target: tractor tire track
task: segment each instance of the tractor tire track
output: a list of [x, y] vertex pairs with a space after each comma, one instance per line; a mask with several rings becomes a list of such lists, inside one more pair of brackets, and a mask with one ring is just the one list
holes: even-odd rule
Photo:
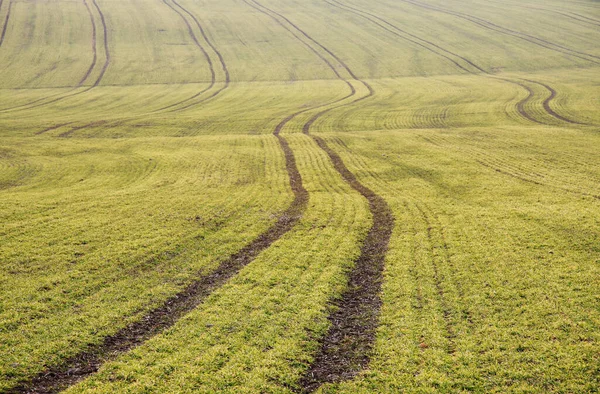
[[[374, 14], [342, 3], [336, 0], [326, 0], [324, 1], [333, 7], [351, 12], [368, 20], [392, 34], [412, 43], [448, 60], [454, 64], [455, 66], [468, 73], [473, 73], [472, 71], [460, 64], [450, 57], [440, 53], [437, 51], [423, 44], [424, 43], [439, 49], [461, 59], [480, 72], [486, 73], [486, 71], [469, 60], [445, 49], [432, 42], [419, 37], [396, 26], [390, 23], [384, 19]], [[412, 38], [407, 38], [401, 34], [403, 34]]]
[[93, 57], [92, 62], [90, 66], [83, 77], [80, 81], [77, 86], [81, 86], [90, 76], [92, 72], [95, 67], [97, 60], [97, 29], [95, 21], [93, 15], [92, 11], [87, 1], [88, 0], [82, 0], [85, 6], [89, 15], [92, 29], [92, 49]]
[[221, 53], [213, 42], [209, 38], [204, 29], [195, 15], [185, 8], [179, 4], [176, 0], [172, 0], [172, 2], [190, 17], [195, 23], [204, 39], [210, 47], [215, 53], [221, 65], [224, 76], [224, 85], [219, 89], [209, 96], [203, 99], [198, 102], [195, 102], [180, 108], [173, 109], [172, 112], [179, 112], [205, 102], [214, 98], [220, 94], [230, 86], [231, 80], [230, 73], [228, 68]]
[[[532, 174], [542, 179], [546, 178], [543, 174], [535, 173], [525, 174], [522, 169], [508, 163], [499, 158], [495, 158], [488, 154], [481, 152], [463, 145], [459, 150], [463, 152], [477, 163], [489, 169], [501, 174], [506, 175], [524, 182], [565, 192], [581, 196], [600, 200], [600, 195], [594, 194], [589, 192], [576, 190], [566, 187], [542, 181], [531, 177]], [[422, 136], [424, 140], [442, 149], [448, 149], [446, 144], [438, 142], [431, 136], [428, 137]]]
[[583, 125], [585, 124], [570, 119], [563, 116], [557, 113], [551, 108], [550, 103], [556, 98], [557, 94], [556, 90], [550, 86], [544, 83], [536, 81], [530, 80], [525, 80], [527, 81], [541, 86], [550, 92], [550, 96], [545, 99], [543, 103], [543, 106], [546, 112], [552, 116], [557, 119], [568, 123], [575, 124]]
[[[353, 97], [356, 93], [356, 88], [350, 83], [341, 76], [335, 66], [325, 57], [320, 53], [313, 47], [300, 38], [292, 29], [287, 26], [276, 17], [270, 14], [266, 10], [270, 11], [271, 13], [279, 16], [283, 19], [286, 19], [280, 14], [278, 14], [259, 3], [254, 0], [243, 0], [245, 3], [262, 14], [267, 16], [273, 20], [287, 31], [293, 36], [308, 49], [312, 52], [324, 62], [332, 71], [337, 78], [345, 82], [351, 92], [348, 97]], [[292, 24], [291, 23], [288, 19], [288, 23]]]
[[[153, 112], [157, 112], [173, 108], [180, 105], [195, 99], [203, 94], [213, 88], [216, 83], [216, 74], [212, 60], [208, 53], [198, 40], [193, 30], [191, 25], [181, 11], [180, 11], [173, 6], [166, 1], [168, 0], [163, 0], [163, 3], [179, 16], [183, 21], [187, 27], [188, 33], [205, 58], [208, 64], [211, 76], [211, 81], [209, 86], [199, 92], [188, 98], [173, 104], [166, 106]], [[178, 7], [186, 12], [178, 3], [174, 2]]]
[[299, 382], [302, 392], [313, 392], [323, 384], [351, 379], [368, 365], [375, 338], [381, 304], [380, 294], [383, 278], [384, 262], [394, 225], [394, 218], [390, 207], [384, 199], [361, 183], [345, 165], [340, 156], [320, 137], [309, 134], [321, 149], [326, 152], [338, 172], [349, 185], [367, 199], [372, 216], [373, 223], [362, 245], [360, 254], [348, 276], [347, 289], [334, 304], [336, 309], [328, 318], [331, 325], [325, 337], [321, 339], [321, 347], [314, 360]]
[[54, 130], [73, 124], [75, 122], [70, 122], [66, 123], [58, 124], [55, 125], [42, 130], [35, 133], [35, 135], [41, 135]]
[[276, 128], [273, 134], [277, 139], [284, 154], [290, 185], [294, 195], [291, 205], [280, 215], [272, 226], [239, 251], [221, 263], [212, 273], [202, 276], [139, 320], [128, 325], [112, 335], [107, 337], [100, 343], [71, 357], [58, 366], [49, 367], [30, 380], [6, 392], [11, 394], [34, 393], [55, 393], [75, 384], [98, 371], [103, 364], [138, 346], [172, 326], [181, 318], [201, 304], [211, 293], [219, 288], [272, 244], [293, 228], [303, 215], [308, 203], [309, 195], [302, 182], [302, 178], [297, 167], [294, 154], [285, 138], [279, 135], [281, 128]]
[[[431, 52], [451, 61], [456, 66], [460, 69], [470, 74], [484, 76], [488, 78], [503, 81], [524, 89], [528, 95], [516, 104], [516, 110], [522, 117], [537, 124], [545, 124], [534, 117], [526, 110], [527, 104], [536, 98], [534, 90], [522, 82], [496, 76], [492, 74], [474, 62], [465, 57], [411, 33], [405, 31], [381, 17], [369, 12], [350, 6], [341, 3], [337, 0], [325, 0], [325, 2], [336, 8], [351, 12], [366, 19], [392, 34], [409, 41], [416, 43], [420, 46], [426, 48]], [[556, 96], [556, 92], [550, 87], [544, 84], [530, 80], [525, 81], [540, 85], [554, 93], [543, 103], [544, 110], [551, 116], [572, 124], [582, 124], [566, 118], [558, 114], [552, 110], [549, 104]], [[453, 57], [467, 63], [465, 67], [452, 58]], [[408, 35], [415, 40], [408, 39], [398, 32]], [[434, 46], [437, 49], [428, 48], [425, 44]], [[473, 67], [476, 71], [468, 68], [468, 66]]]
[[105, 73], [108, 68], [110, 64], [111, 58], [108, 42], [108, 31], [104, 15], [99, 6], [96, 0], [91, 0], [98, 13], [100, 17], [103, 31], [103, 42], [104, 50], [106, 58], [102, 68], [100, 74], [92, 86], [93, 87], [97, 87], [103, 78]]
[[433, 226], [429, 216], [419, 204], [415, 204], [415, 206], [419, 212], [426, 228], [427, 239], [429, 246], [429, 251], [431, 258], [431, 264], [433, 271], [433, 276], [434, 284], [441, 309], [446, 333], [444, 335], [447, 343], [446, 350], [448, 354], [454, 354], [456, 347], [455, 341], [457, 337], [455, 325], [452, 318], [452, 310], [449, 305], [443, 283], [443, 278], [440, 272], [439, 262], [435, 252], [435, 242], [433, 232]]
[[475, 24], [489, 30], [495, 31], [505, 35], [509, 35], [547, 49], [597, 64], [600, 64], [600, 56], [590, 54], [571, 49], [556, 43], [524, 33], [500, 26], [482, 18], [467, 14], [433, 6], [414, 0], [399, 0], [405, 3], [419, 7], [457, 17]]
[[[315, 45], [323, 50], [338, 62], [346, 71], [350, 75], [352, 79], [360, 83], [368, 90], [368, 94], [356, 99], [350, 103], [346, 103], [325, 109], [313, 115], [303, 127], [303, 132], [307, 133], [311, 126], [320, 118], [329, 112], [337, 108], [359, 102], [374, 96], [375, 93], [372, 87], [365, 81], [358, 78], [350, 68], [342, 59], [329, 49], [323, 45], [294, 23], [285, 16], [265, 6], [254, 0], [250, 0], [256, 4], [271, 13], [278, 16], [285, 21], [299, 33]], [[356, 94], [356, 90], [347, 79], [343, 78], [331, 63], [313, 47], [311, 47], [312, 52], [316, 53], [319, 58], [324, 61], [340, 80], [344, 81], [351, 89]], [[291, 32], [297, 38], [298, 38], [289, 28], [279, 21], [277, 22]], [[310, 48], [310, 44], [305, 43], [301, 40], [306, 46], [307, 44]]]
[[[458, 68], [472, 75], [479, 75], [477, 72], [481, 73], [491, 78], [498, 79], [518, 86], [524, 89], [528, 92], [528, 96], [519, 102], [516, 107], [518, 112], [526, 119], [539, 124], [541, 123], [527, 113], [525, 109], [525, 105], [534, 98], [535, 94], [531, 88], [522, 83], [498, 77], [494, 77], [487, 71], [469, 59], [411, 33], [405, 31], [381, 17], [369, 12], [343, 4], [336, 0], [324, 0], [329, 4], [334, 7], [353, 13], [364, 18], [380, 27], [390, 33], [401, 38], [414, 43], [428, 50], [433, 53], [446, 59], [453, 63]], [[462, 65], [450, 57], [451, 56], [461, 60], [476, 70], [476, 72]], [[409, 39], [398, 33], [398, 31], [415, 39], [416, 40]], [[432, 49], [424, 44], [432, 45], [440, 51]], [[447, 54], [440, 53], [441, 50]], [[422, 42], [414, 41], [418, 40]]]
[[274, 14], [286, 22], [302, 36], [335, 59], [347, 72], [352, 78], [367, 88], [368, 94], [351, 101], [320, 111], [308, 120], [302, 128], [329, 157], [334, 167], [348, 185], [361, 194], [368, 201], [373, 223], [364, 241], [354, 267], [348, 274], [347, 289], [335, 304], [337, 308], [328, 318], [331, 324], [329, 331], [321, 341], [320, 349], [312, 363], [299, 381], [300, 392], [312, 392], [325, 383], [351, 379], [368, 364], [375, 337], [381, 303], [380, 294], [383, 274], [384, 262], [394, 225], [393, 213], [385, 200], [370, 189], [363, 185], [345, 165], [341, 158], [322, 138], [310, 134], [310, 128], [319, 117], [336, 108], [353, 104], [373, 96], [375, 92], [369, 84], [356, 76], [347, 64], [334, 53], [316, 40], [282, 14], [264, 6], [255, 0], [250, 0], [254, 5], [244, 0], [248, 4], [275, 20], [302, 43], [310, 48], [334, 73], [350, 87], [351, 91], [348, 97], [355, 96], [357, 92], [351, 83], [340, 75], [331, 62], [322, 55], [314, 47], [298, 37], [293, 31], [274, 16]]
[[0, 112], [27, 110], [37, 108], [58, 102], [68, 98], [71, 98], [88, 92], [99, 85], [111, 62], [111, 55], [108, 43], [108, 30], [104, 15], [96, 1], [97, 0], [92, 0], [94, 7], [97, 11], [99, 13], [102, 25], [103, 35], [103, 43], [105, 55], [105, 60], [99, 75], [93, 84], [85, 89], [77, 92], [73, 92], [69, 95], [69, 91], [64, 95], [42, 103], [38, 102], [45, 100], [54, 96], [52, 96], [36, 100], [27, 104], [23, 104], [18, 106], [0, 110]]
[[[544, 11], [548, 13], [552, 13], [564, 16], [564, 17], [581, 22], [588, 24], [600, 25], [600, 23], [596, 23], [592, 20], [588, 20], [584, 16], [571, 12], [567, 13], [552, 9], [550, 9], [528, 5], [524, 5], [517, 3], [512, 3], [508, 4], [504, 2], [495, 0], [488, 0], [488, 2], [505, 5], [515, 6], [521, 8], [539, 11]], [[500, 5], [498, 8], [502, 8]], [[586, 19], [580, 19], [584, 17]]]
[[589, 22], [594, 24], [600, 26], [600, 20], [595, 19], [587, 17], [583, 15], [582, 15], [572, 12], [569, 13], [571, 14], [581, 18], [588, 20]]
[[[6, 34], [9, 21], [13, 4], [13, 0], [9, 0], [8, 7], [3, 26], [2, 31], [0, 35], [0, 47], [1, 47], [4, 41]], [[0, 4], [0, 8], [1, 10], [2, 3], [1, 1]]]

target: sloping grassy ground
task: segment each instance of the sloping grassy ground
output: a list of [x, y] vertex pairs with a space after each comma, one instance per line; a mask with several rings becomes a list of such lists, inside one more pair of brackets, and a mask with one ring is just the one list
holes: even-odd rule
[[[105, 365], [98, 374], [71, 388], [70, 392], [290, 392], [309, 364], [327, 327], [328, 302], [343, 292], [346, 272], [358, 254], [371, 219], [366, 201], [344, 183], [322, 151], [300, 131], [313, 114], [348, 95], [349, 88], [322, 59], [327, 59], [364, 96], [367, 91], [352, 79], [332, 53], [374, 89], [372, 98], [331, 110], [314, 123], [311, 132], [325, 138], [359, 180], [385, 198], [394, 211], [396, 224], [386, 261], [380, 322], [370, 368], [352, 381], [323, 387], [323, 392], [593, 392], [600, 384], [599, 358], [600, 176], [600, 112], [600, 7], [597, 2], [403, 1], [266, 0], [259, 3], [285, 16], [307, 35], [286, 29], [286, 22], [251, 8], [252, 1], [141, 0], [47, 1], [3, 0], [0, 6], [0, 339], [0, 392], [110, 335], [175, 294], [198, 275], [206, 274], [269, 227], [292, 200], [283, 154], [272, 132], [290, 114], [307, 109], [284, 128], [311, 200], [301, 222], [174, 327], [135, 350]], [[311, 44], [306, 35], [316, 38], [322, 47]]]

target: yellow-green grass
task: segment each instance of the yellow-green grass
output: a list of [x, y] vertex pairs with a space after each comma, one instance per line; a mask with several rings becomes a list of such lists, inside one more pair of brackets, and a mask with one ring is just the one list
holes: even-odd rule
[[201, 306], [164, 334], [115, 362], [107, 364], [98, 375], [78, 386], [72, 387], [72, 392], [106, 392], [128, 390], [139, 392], [146, 390], [192, 392], [278, 392], [294, 384], [315, 347], [314, 338], [322, 335], [326, 328], [326, 301], [343, 288], [344, 280], [343, 272], [359, 251], [359, 241], [363, 238], [370, 223], [366, 201], [348, 186], [334, 170], [328, 158], [311, 139], [303, 136], [289, 137], [290, 145], [297, 154], [298, 166], [304, 177], [304, 184], [311, 196], [307, 211], [298, 226], [266, 251], [227, 285], [217, 291]]
[[[272, 132], [284, 117], [307, 108], [284, 128], [310, 196], [309, 208], [298, 225], [170, 330], [102, 368], [99, 374], [71, 388], [71, 392], [290, 392], [310, 362], [327, 327], [328, 301], [342, 293], [345, 269], [350, 268], [371, 221], [366, 201], [346, 185], [310, 138], [298, 134], [316, 112], [336, 106], [312, 126], [311, 132], [323, 136], [361, 181], [386, 199], [394, 211], [396, 226], [386, 261], [381, 318], [370, 368], [351, 382], [324, 386], [324, 392], [425, 392], [442, 391], [589, 392], [599, 386], [598, 312], [600, 192], [599, 130], [600, 124], [599, 9], [597, 2], [466, 0], [462, 1], [260, 0], [322, 44], [321, 48], [240, 0], [52, 0], [48, 1], [4, 0], [0, 9], [0, 33], [10, 7], [11, 13], [0, 51], [0, 339], [0, 392], [62, 361], [145, 314], [263, 232], [292, 200], [283, 154]], [[351, 105], [352, 100], [367, 95], [367, 89], [347, 72], [332, 53], [375, 90], [374, 96]], [[355, 97], [331, 106], [351, 92], [323, 58], [358, 90]], [[206, 50], [215, 71], [215, 84], [202, 49]], [[219, 53], [231, 76], [227, 86]]]
[[277, 143], [272, 137], [248, 136], [243, 139], [232, 137], [161, 138], [128, 140], [87, 140], [3, 141], [0, 153], [2, 232], [2, 317], [1, 342], [7, 347], [2, 356], [2, 384], [6, 387], [14, 379], [38, 371], [46, 363], [52, 363], [78, 351], [136, 318], [180, 289], [201, 271], [206, 272], [264, 230], [287, 205], [291, 198]]
[[370, 187], [386, 198], [392, 206], [398, 222], [386, 263], [382, 314], [374, 355], [369, 370], [354, 382], [326, 387], [322, 392], [541, 392], [593, 392], [598, 386], [598, 327], [600, 316], [597, 311], [599, 278], [600, 162], [596, 156], [599, 135], [571, 130], [536, 127], [528, 129], [514, 128], [394, 131], [365, 134], [327, 134], [327, 139], [338, 148], [349, 167]]

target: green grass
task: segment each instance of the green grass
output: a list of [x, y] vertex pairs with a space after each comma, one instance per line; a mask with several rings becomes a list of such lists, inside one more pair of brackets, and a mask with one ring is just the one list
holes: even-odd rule
[[[322, 392], [594, 392], [600, 384], [600, 321], [598, 289], [600, 285], [600, 111], [600, 5], [596, 2], [463, 0], [459, 1], [263, 0], [259, 3], [281, 14], [324, 47], [317, 46], [279, 17], [271, 18], [240, 0], [122, 0], [48, 1], [4, 0], [0, 8], [0, 34], [8, 19], [0, 57], [0, 393], [89, 347], [145, 314], [264, 232], [293, 200], [281, 147], [271, 134], [281, 119], [306, 108], [283, 129], [311, 198], [302, 220], [197, 308], [165, 332], [103, 366], [99, 373], [70, 388], [68, 392], [291, 392], [310, 363], [327, 328], [330, 302], [345, 290], [345, 273], [352, 265], [372, 221], [366, 200], [343, 181], [324, 152], [301, 129], [314, 114], [347, 96], [350, 88], [326, 65], [325, 58], [364, 97], [368, 92], [332, 54], [373, 87], [374, 96], [354, 104], [348, 98], [314, 123], [311, 132], [324, 138], [361, 182], [383, 197], [393, 209], [396, 224], [385, 266], [381, 314], [370, 367], [351, 381], [322, 386]], [[211, 84], [211, 73], [203, 48], [213, 65], [216, 83]], [[227, 86], [219, 54], [232, 78]]]

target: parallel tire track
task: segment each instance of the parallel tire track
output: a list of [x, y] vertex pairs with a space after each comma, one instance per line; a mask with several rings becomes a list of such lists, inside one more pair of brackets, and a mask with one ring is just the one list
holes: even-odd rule
[[280, 215], [272, 226], [243, 248], [220, 264], [216, 270], [194, 281], [182, 291], [173, 296], [139, 320], [128, 325], [112, 335], [107, 337], [100, 343], [71, 357], [58, 366], [49, 367], [30, 380], [6, 392], [11, 394], [36, 393], [54, 393], [73, 385], [96, 372], [106, 362], [141, 345], [149, 339], [172, 326], [182, 317], [197, 307], [214, 291], [224, 284], [272, 244], [292, 229], [301, 218], [306, 208], [309, 197], [307, 190], [303, 187], [302, 179], [296, 164], [295, 157], [287, 141], [275, 129], [274, 133], [284, 154], [289, 179], [294, 198], [290, 206]]
[[[545, 177], [543, 174], [533, 173], [527, 174], [520, 168], [501, 159], [468, 147], [467, 144], [462, 144], [460, 151], [465, 152], [467, 156], [471, 157], [476, 163], [496, 172], [505, 175], [509, 176], [524, 182], [550, 188], [585, 197], [589, 197], [595, 199], [600, 200], [600, 195], [594, 194], [589, 192], [577, 190], [543, 181]], [[438, 138], [441, 142], [437, 141], [431, 135], [427, 137], [421, 136], [424, 140], [442, 149], [448, 149], [448, 146], [443, 142], [448, 142], [444, 139]], [[535, 174], [536, 178], [530, 176]]]
[[69, 122], [67, 123], [57, 124], [46, 128], [42, 130], [35, 133], [35, 135], [41, 135], [46, 133], [69, 125], [75, 122]]
[[215, 53], [221, 65], [224, 76], [224, 85], [216, 91], [207, 97], [199, 101], [177, 108], [173, 108], [188, 101], [187, 99], [179, 103], [162, 108], [156, 111], [171, 109], [171, 112], [179, 112], [205, 102], [214, 98], [220, 94], [229, 87], [231, 80], [230, 73], [221, 53], [209, 38], [196, 16], [188, 10], [179, 4], [176, 0], [172, 0], [172, 2], [190, 17], [195, 23], [204, 39]]
[[[535, 93], [533, 89], [523, 82], [495, 76], [474, 62], [465, 57], [402, 29], [381, 17], [369, 12], [350, 6], [341, 3], [337, 0], [324, 0], [329, 4], [334, 7], [350, 12], [362, 17], [394, 35], [406, 40], [414, 43], [450, 61], [461, 70], [473, 75], [479, 75], [509, 83], [518, 86], [528, 92], [526, 97], [519, 101], [516, 105], [517, 112], [524, 118], [532, 122], [539, 124], [546, 124], [538, 120], [527, 111], [526, 107], [535, 97]], [[525, 81], [540, 85], [547, 89], [551, 94], [543, 103], [544, 110], [551, 116], [559, 120], [574, 124], [581, 124], [581, 123], [565, 118], [551, 109], [550, 103], [556, 96], [556, 91], [546, 84], [530, 80]], [[465, 63], [464, 66], [451, 57], [453, 57]], [[436, 49], [429, 48], [428, 45], [432, 46]], [[408, 39], [405, 35], [412, 37]], [[470, 67], [477, 71], [468, 68]]]
[[[365, 81], [358, 78], [347, 64], [342, 59], [329, 49], [323, 45], [294, 23], [285, 16], [263, 5], [255, 0], [251, 0], [256, 4], [271, 13], [278, 16], [285, 21], [303, 36], [315, 45], [323, 50], [338, 62], [346, 71], [352, 79], [360, 83], [368, 90], [368, 94], [356, 99], [352, 102], [343, 104], [325, 109], [313, 115], [303, 127], [303, 131], [307, 132], [314, 123], [325, 114], [337, 108], [359, 102], [372, 97], [375, 93], [372, 87]], [[342, 77], [329, 60], [328, 60], [314, 48], [310, 45], [301, 40], [299, 40], [310, 48], [334, 73], [338, 78], [346, 83], [352, 89], [352, 95], [356, 94], [356, 91], [352, 84], [346, 79]], [[279, 24], [292, 33], [297, 38], [298, 38], [290, 29], [275, 18]]]
[[550, 92], [550, 96], [545, 99], [543, 103], [543, 106], [546, 112], [555, 118], [571, 124], [584, 124], [565, 117], [557, 113], [551, 108], [550, 103], [556, 98], [557, 94], [556, 90], [550, 86], [544, 83], [536, 81], [531, 80], [527, 80], [527, 81], [541, 86]]
[[92, 72], [95, 67], [97, 60], [97, 29], [95, 21], [93, 15], [92, 11], [87, 1], [88, 0], [82, 0], [85, 6], [89, 15], [92, 29], [92, 49], [93, 57], [92, 62], [90, 66], [83, 77], [80, 81], [77, 86], [81, 86], [88, 79]]
[[[99, 75], [92, 85], [82, 90], [75, 92], [72, 90], [59, 97], [49, 100], [51, 101], [40, 102], [55, 96], [52, 96], [36, 100], [32, 102], [13, 107], [0, 110], [0, 112], [4, 112], [16, 110], [25, 110], [37, 108], [58, 102], [68, 98], [71, 98], [88, 92], [99, 85], [111, 62], [111, 55], [108, 43], [108, 29], [106, 23], [105, 17], [96, 1], [97, 0], [91, 0], [100, 17], [102, 25], [103, 35], [103, 44], [105, 55], [105, 60]], [[94, 27], [93, 31], [95, 35], [96, 30]]]
[[[335, 304], [337, 308], [328, 318], [331, 324], [329, 331], [321, 340], [321, 346], [314, 360], [298, 383], [302, 392], [312, 392], [325, 383], [351, 379], [368, 364], [375, 336], [381, 302], [380, 294], [385, 257], [393, 229], [394, 219], [391, 209], [383, 198], [362, 184], [346, 166], [341, 158], [322, 138], [310, 134], [310, 128], [317, 119], [333, 109], [353, 104], [373, 96], [375, 92], [368, 83], [358, 78], [346, 63], [341, 60], [337, 55], [316, 40], [286, 17], [254, 0], [243, 1], [264, 14], [269, 16], [315, 53], [334, 73], [341, 80], [345, 81], [351, 90], [349, 97], [356, 96], [356, 90], [312, 44], [320, 48], [336, 60], [348, 73], [351, 77], [367, 88], [368, 94], [348, 102], [331, 107], [317, 113], [304, 124], [303, 129], [329, 157], [335, 169], [348, 184], [368, 201], [373, 223], [361, 247], [361, 252], [348, 276], [347, 289]], [[312, 45], [302, 40], [287, 26], [274, 16], [275, 14], [309, 41]], [[278, 131], [283, 127], [279, 124]]]
[[455, 326], [452, 317], [452, 311], [449, 305], [442, 282], [443, 278], [440, 272], [440, 268], [438, 263], [434, 245], [433, 226], [430, 217], [420, 205], [416, 204], [416, 207], [422, 217], [426, 227], [427, 238], [429, 246], [429, 250], [431, 257], [431, 263], [433, 271], [433, 278], [438, 300], [440, 305], [445, 327], [445, 338], [447, 342], [446, 350], [448, 354], [453, 354], [455, 351], [455, 344], [457, 335]]
[[551, 42], [547, 40], [524, 33], [500, 26], [482, 18], [467, 14], [438, 7], [433, 6], [416, 0], [399, 0], [405, 3], [419, 7], [454, 16], [470, 22], [489, 30], [495, 31], [503, 34], [512, 36], [550, 50], [591, 62], [596, 64], [600, 64], [600, 56], [598, 56], [582, 52]]
[[[189, 36], [191, 37], [195, 44], [200, 50], [205, 58], [208, 64], [211, 76], [211, 81], [209, 86], [199, 92], [188, 98], [178, 102], [161, 108], [155, 111], [156, 112], [170, 109], [195, 99], [203, 94], [213, 88], [216, 83], [216, 74], [212, 60], [208, 53], [205, 49], [200, 43], [193, 30], [191, 25], [181, 11], [180, 11], [173, 6], [166, 1], [168, 0], [163, 0], [163, 3], [180, 16], [180, 17], [187, 26]], [[174, 1], [173, 3], [179, 8], [185, 12], [189, 14], [183, 7]]]
[[[11, 12], [13, 4], [13, 0], [9, 0], [7, 13], [4, 22], [1, 34], [0, 35], [0, 47], [1, 47], [4, 41], [7, 30], [8, 25], [11, 14]], [[2, 5], [3, 2], [4, 1], [0, 2], [0, 10]]]
[[108, 31], [104, 15], [99, 6], [96, 0], [91, 0], [98, 13], [100, 17], [103, 31], [103, 43], [105, 55], [105, 61], [103, 65], [100, 73], [98, 77], [92, 86], [93, 87], [97, 87], [103, 78], [105, 73], [108, 68], [110, 64], [111, 58], [111, 54], [109, 49], [108, 40]]

